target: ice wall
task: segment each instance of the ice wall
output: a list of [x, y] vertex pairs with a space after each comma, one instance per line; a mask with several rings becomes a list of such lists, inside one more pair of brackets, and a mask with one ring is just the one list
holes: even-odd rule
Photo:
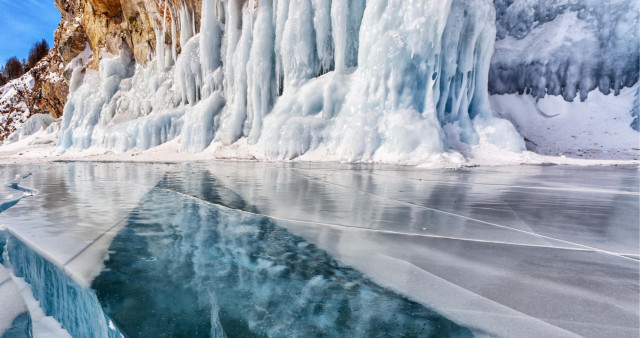
[[3, 263], [11, 266], [13, 273], [30, 284], [34, 297], [38, 300], [39, 305], [47, 316], [52, 316], [74, 337], [93, 337], [118, 338], [123, 336], [113, 323], [104, 313], [96, 296], [93, 291], [78, 284], [61, 269], [38, 254], [32, 249], [10, 233], [5, 232], [6, 247], [0, 247], [8, 261]]
[[[182, 151], [199, 152], [210, 146], [229, 150], [234, 157], [241, 152], [262, 159], [290, 159], [301, 157], [313, 160], [367, 161], [414, 164], [428, 162], [446, 153], [469, 155], [474, 146], [493, 145], [512, 151], [524, 150], [523, 141], [509, 122], [495, 117], [488, 103], [488, 74], [495, 36], [495, 12], [491, 0], [404, 1], [400, 0], [258, 0], [204, 0], [202, 26], [199, 33], [188, 10], [168, 7], [159, 14], [157, 34], [181, 32], [181, 54], [176, 56], [175, 38], [170, 46], [158, 38], [155, 48], [156, 61], [145, 68], [135, 65], [126, 47], [120, 55], [103, 57], [99, 72], [76, 72], [77, 82], [82, 77], [83, 85], [72, 89], [65, 111], [58, 143], [60, 151], [97, 147], [122, 152], [133, 149], [145, 150], [175, 139]], [[169, 14], [172, 27], [166, 27]]]
[[584, 102], [590, 92], [597, 89], [606, 94], [613, 93], [617, 96], [622, 88], [632, 86], [638, 81], [640, 49], [639, 28], [640, 2], [633, 0], [494, 0], [497, 14], [497, 37], [496, 48], [491, 67], [489, 89], [493, 94], [516, 93], [527, 93], [539, 98], [549, 95], [562, 95], [566, 101], [572, 101], [578, 96]]

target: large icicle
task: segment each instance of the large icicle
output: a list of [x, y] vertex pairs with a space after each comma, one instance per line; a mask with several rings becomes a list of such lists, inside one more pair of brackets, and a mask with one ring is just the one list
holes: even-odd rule
[[217, 17], [217, 5], [215, 0], [203, 0], [200, 47], [200, 60], [202, 67], [203, 74], [209, 74], [216, 70], [221, 64], [221, 38], [222, 34]]
[[365, 1], [361, 0], [333, 0], [331, 10], [332, 29], [335, 46], [336, 69], [340, 72], [344, 71], [348, 67], [353, 67], [357, 65], [360, 27], [365, 7]]
[[299, 86], [307, 80], [312, 78], [318, 75], [320, 66], [317, 57], [315, 45], [315, 35], [313, 23], [311, 0], [290, 0], [288, 18], [284, 26], [280, 49], [284, 79], [284, 90], [291, 86]]
[[187, 6], [183, 4], [179, 11], [180, 15], [180, 42], [181, 46], [184, 46], [190, 38], [194, 36], [196, 32], [194, 28], [194, 20], [193, 16], [191, 12]]
[[248, 118], [245, 128], [244, 134], [248, 136], [250, 143], [255, 143], [260, 139], [262, 128], [262, 122], [264, 118], [271, 110], [276, 94], [274, 60], [274, 40], [275, 32], [272, 23], [273, 9], [272, 0], [261, 0], [259, 6], [257, 16], [253, 30], [254, 33], [249, 62], [247, 66], [248, 84]]
[[312, 0], [314, 15], [313, 20], [315, 32], [316, 40], [317, 54], [320, 62], [321, 70], [323, 74], [333, 70], [334, 66], [334, 45], [332, 33], [331, 9], [332, 1], [326, 0]]
[[252, 20], [251, 13], [246, 6], [242, 7], [238, 0], [230, 0], [228, 8], [226, 30], [228, 37], [226, 41], [227, 47], [226, 51], [225, 78], [226, 81], [225, 86], [226, 96], [228, 104], [224, 109], [221, 118], [221, 127], [216, 137], [220, 141], [226, 144], [230, 144], [237, 141], [240, 137], [244, 136], [244, 126], [247, 115], [247, 64], [249, 59], [252, 34], [251, 27], [249, 23]]
[[349, 0], [333, 0], [331, 10], [332, 30], [335, 46], [335, 70], [342, 73], [346, 67], [346, 56], [348, 33], [347, 31], [348, 27]]
[[274, 23], [276, 30], [275, 40], [276, 70], [277, 89], [279, 94], [281, 94], [283, 90], [284, 84], [284, 75], [282, 61], [282, 56], [281, 49], [285, 24], [288, 18], [289, 8], [289, 4], [290, 0], [276, 0], [277, 7], [275, 13], [274, 19]]
[[162, 14], [162, 27], [156, 27], [155, 34], [156, 32], [156, 61], [158, 70], [164, 70], [166, 66], [165, 57], [165, 42], [166, 30], [167, 8], [168, 6], [166, 0], [165, 0], [163, 13]]

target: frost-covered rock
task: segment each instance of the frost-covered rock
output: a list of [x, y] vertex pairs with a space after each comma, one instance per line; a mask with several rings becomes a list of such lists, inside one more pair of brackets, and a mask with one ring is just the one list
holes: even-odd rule
[[633, 86], [638, 81], [640, 49], [639, 28], [640, 3], [635, 0], [494, 0], [497, 14], [497, 42], [491, 66], [489, 89], [492, 94], [527, 93], [539, 98], [549, 95], [562, 95], [566, 101], [572, 101], [578, 96], [584, 102], [591, 91], [597, 89], [606, 94], [619, 94], [622, 88]]
[[27, 102], [34, 83], [33, 78], [30, 73], [20, 78], [12, 81], [0, 88], [0, 141], [2, 141], [19, 128], [28, 118], [32, 114]]
[[57, 0], [56, 5], [63, 15], [59, 26], [54, 35], [55, 39], [55, 45], [44, 58], [20, 78], [14, 80], [0, 88], [0, 143], [13, 133], [16, 138], [20, 135], [14, 134], [30, 116], [36, 114], [48, 114], [55, 118], [61, 117], [69, 90], [69, 82], [73, 68], [79, 65], [84, 66], [92, 55], [84, 30], [77, 19], [79, 12], [75, 6], [79, 6], [78, 2]]

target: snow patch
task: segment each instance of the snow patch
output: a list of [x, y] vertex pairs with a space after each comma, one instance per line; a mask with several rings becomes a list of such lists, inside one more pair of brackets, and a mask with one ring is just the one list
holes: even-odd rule
[[528, 148], [541, 154], [547, 155], [566, 156], [591, 159], [602, 159], [613, 158], [637, 160], [640, 156], [640, 133], [632, 128], [634, 117], [631, 112], [637, 105], [638, 86], [621, 90], [620, 96], [614, 97], [593, 91], [585, 102], [568, 102], [559, 96], [547, 96], [539, 100], [529, 95], [510, 94], [506, 95], [494, 95], [490, 97], [493, 107], [499, 115], [513, 122], [518, 130], [527, 140]]

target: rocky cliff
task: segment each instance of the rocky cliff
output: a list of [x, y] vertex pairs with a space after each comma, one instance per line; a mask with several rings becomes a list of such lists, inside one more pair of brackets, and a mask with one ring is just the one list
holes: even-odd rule
[[[170, 28], [171, 21], [180, 15], [179, 9], [184, 9], [189, 16], [193, 17], [195, 27], [199, 27], [201, 4], [201, 0], [190, 0], [186, 1], [176, 0], [91, 0], [87, 1], [73, 0], [56, 0], [56, 5], [63, 15], [63, 21], [59, 29], [62, 33], [82, 31], [84, 37], [78, 36], [68, 42], [71, 43], [86, 40], [93, 51], [97, 51], [89, 64], [90, 68], [97, 69], [97, 62], [104, 53], [117, 54], [122, 48], [130, 48], [137, 62], [144, 65], [151, 59], [156, 42], [155, 30], [162, 26], [162, 19], [166, 20]], [[164, 38], [169, 43], [173, 38], [171, 32], [167, 32]], [[59, 49], [61, 45], [55, 44]]]
[[12, 81], [0, 88], [0, 141], [2, 141], [18, 128], [31, 116], [35, 114], [49, 114], [55, 118], [60, 117], [67, 99], [68, 89], [68, 80], [64, 78], [64, 63], [55, 49], [51, 50], [48, 55], [44, 58], [32, 69], [20, 78]]
[[[59, 26], [55, 33], [55, 44], [48, 56], [21, 78], [13, 81], [0, 89], [0, 143], [31, 116], [40, 113], [50, 114], [55, 118], [62, 116], [64, 106], [66, 102], [72, 73], [78, 62], [83, 62], [87, 68], [97, 70], [100, 58], [106, 53], [117, 54], [124, 48], [131, 50], [137, 62], [144, 66], [151, 59], [156, 43], [156, 30], [162, 26], [161, 18], [165, 15], [169, 28], [172, 20], [180, 15], [178, 9], [185, 8], [184, 14], [193, 17], [194, 28], [199, 27], [200, 21], [201, 0], [170, 0], [166, 1], [158, 0], [54, 0], [56, 8], [60, 11], [62, 18]], [[84, 56], [89, 56], [89, 60], [81, 60], [80, 54], [86, 51], [96, 51]], [[168, 44], [172, 41], [172, 32], [166, 32], [164, 39]], [[176, 31], [176, 41], [179, 49], [179, 35]]]

